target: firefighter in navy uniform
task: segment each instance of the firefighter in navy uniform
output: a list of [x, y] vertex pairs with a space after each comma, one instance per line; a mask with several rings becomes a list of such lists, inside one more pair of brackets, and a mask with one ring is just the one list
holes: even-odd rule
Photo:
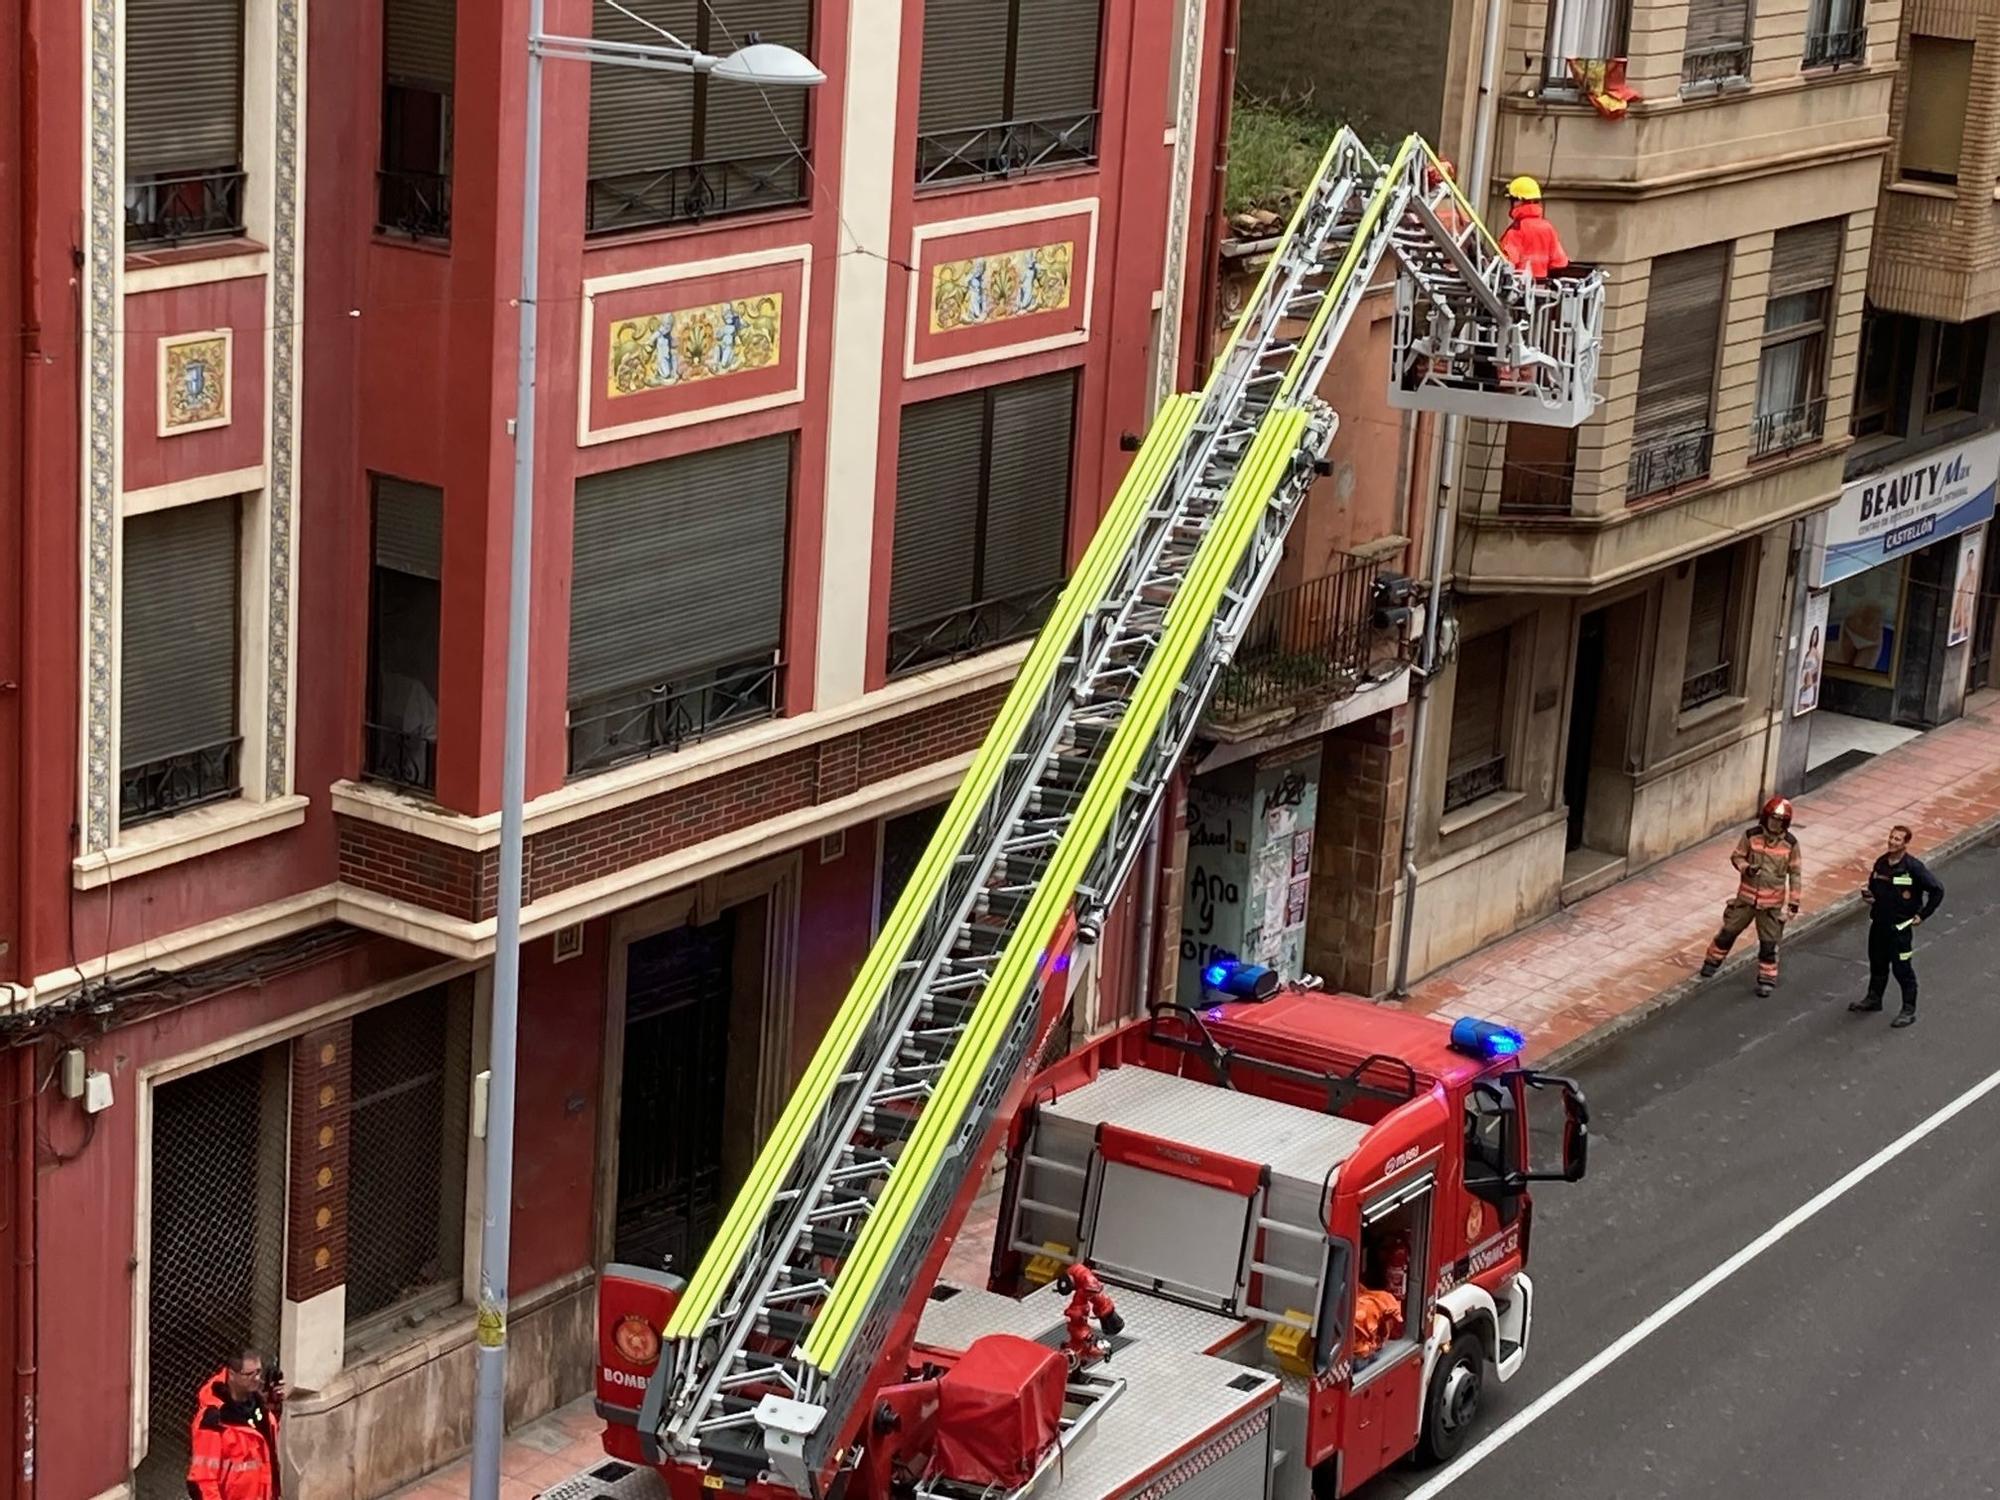
[[1790, 831], [1794, 808], [1788, 799], [1774, 796], [1765, 803], [1757, 825], [1743, 833], [1730, 857], [1739, 877], [1738, 893], [1725, 906], [1721, 927], [1708, 947], [1701, 970], [1702, 978], [1711, 977], [1720, 967], [1738, 935], [1755, 920], [1759, 944], [1756, 993], [1760, 997], [1770, 996], [1778, 980], [1778, 948], [1786, 922], [1798, 913], [1803, 883], [1799, 844]]
[[186, 1481], [189, 1500], [278, 1500], [281, 1491], [277, 1468], [279, 1414], [286, 1392], [282, 1378], [274, 1368], [268, 1371], [256, 1349], [242, 1349], [199, 1389], [192, 1427], [191, 1459]]
[[1848, 1006], [1852, 1012], [1880, 1012], [1889, 973], [1893, 970], [1902, 998], [1901, 1009], [1890, 1025], [1904, 1028], [1915, 1022], [1918, 981], [1913, 967], [1914, 929], [1932, 916], [1944, 900], [1943, 886], [1924, 864], [1907, 852], [1912, 830], [1900, 823], [1889, 831], [1886, 852], [1875, 861], [1862, 897], [1871, 910], [1868, 943], [1870, 978], [1865, 998]]

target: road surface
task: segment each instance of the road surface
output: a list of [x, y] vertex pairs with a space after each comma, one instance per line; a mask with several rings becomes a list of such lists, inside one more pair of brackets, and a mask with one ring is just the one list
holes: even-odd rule
[[[2000, 1088], [1987, 1092], [1722, 1280], [1440, 1488], [1439, 1475], [1402, 1467], [1365, 1489], [1362, 1498], [1717, 1500], [1963, 1500], [2000, 1495], [2000, 1314]], [[1786, 951], [1783, 988], [1768, 1002], [1755, 1001], [1747, 972], [1729, 975], [1578, 1065], [1593, 1108], [1589, 1179], [1539, 1190], [1535, 1236], [1536, 1323], [1530, 1361], [1516, 1381], [1492, 1395], [1479, 1437], [1487, 1437], [1802, 1206], [2000, 1070], [2000, 846], [1990, 842], [1940, 868], [1947, 904], [1919, 934], [1920, 1024], [1893, 1032], [1894, 982], [1883, 1015], [1848, 1015], [1866, 982], [1863, 918], [1843, 922]]]

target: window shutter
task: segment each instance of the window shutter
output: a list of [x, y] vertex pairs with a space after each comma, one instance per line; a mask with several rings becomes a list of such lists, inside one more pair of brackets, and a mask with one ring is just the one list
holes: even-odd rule
[[710, 667], [771, 658], [781, 644], [792, 438], [782, 434], [580, 479], [576, 491], [568, 694], [571, 705], [612, 692], [659, 685]]
[[1743, 45], [1749, 40], [1750, 0], [1690, 0], [1684, 52], [1690, 54]]
[[1007, 0], [925, 0], [922, 72], [918, 131], [920, 135], [969, 132], [1004, 122], [1008, 115], [1005, 97], [1009, 8]]
[[1832, 286], [1838, 276], [1843, 221], [1834, 217], [1782, 230], [1775, 237], [1770, 276], [1769, 298], [1773, 299], [1817, 290]]
[[238, 500], [232, 496], [135, 516], [125, 522], [122, 573], [121, 707], [121, 767], [128, 768], [228, 742], [237, 736], [237, 605], [239, 581]]
[[1729, 597], [1733, 583], [1734, 554], [1726, 549], [1702, 556], [1696, 563], [1691, 600], [1687, 654], [1684, 675], [1690, 677], [1716, 668], [1728, 658], [1725, 637]]
[[[706, 80], [698, 158], [710, 162], [803, 155], [806, 143], [808, 92], [800, 89], [765, 89]], [[782, 44], [810, 57], [812, 50], [812, 9], [810, 0], [706, 0], [706, 50], [721, 57], [744, 45], [754, 30], [764, 42]], [[795, 166], [783, 192], [798, 192]], [[747, 163], [758, 171], [768, 171], [778, 164], [766, 161]]]
[[241, 164], [244, 0], [126, 0], [123, 56], [125, 173], [128, 180], [236, 167]]
[[994, 389], [982, 594], [988, 600], [1031, 595], [1063, 580], [1065, 573], [1065, 537], [1070, 495], [1075, 376], [1067, 371]]
[[890, 629], [901, 630], [926, 623], [976, 602], [975, 568], [986, 411], [984, 392], [976, 391], [904, 407], [901, 415], [891, 583]]
[[[695, 89], [688, 77], [631, 68], [595, 66], [591, 70], [591, 101], [588, 173], [592, 180], [654, 173], [692, 161]], [[626, 8], [646, 17], [693, 47], [696, 41], [697, 0], [625, 0]], [[593, 34], [597, 39], [626, 43], [663, 44], [663, 37], [601, 0], [595, 0]]]
[[376, 566], [435, 581], [441, 579], [442, 519], [443, 496], [439, 489], [381, 475], [375, 479], [374, 529]]
[[1101, 9], [1099, 0], [1019, 0], [1019, 25], [1013, 96], [1009, 112], [1012, 119], [1041, 119], [1071, 117], [1091, 111], [1097, 103]]
[[426, 87], [442, 93], [451, 93], [455, 67], [456, 0], [385, 0], [384, 76], [398, 83]]
[[1452, 711], [1448, 769], [1451, 774], [1488, 762], [1499, 754], [1504, 711], [1509, 632], [1503, 629], [1470, 640], [1460, 646]]
[[1728, 246], [1721, 243], [1657, 258], [1652, 263], [1634, 427], [1634, 446], [1703, 431], [1709, 426], [1728, 263]]
[[1909, 39], [1909, 71], [1906, 89], [1906, 112], [1899, 149], [1899, 163], [1902, 173], [1928, 180], [1955, 182], [1958, 175], [1968, 108], [1974, 44], [1969, 41], [1913, 34]]

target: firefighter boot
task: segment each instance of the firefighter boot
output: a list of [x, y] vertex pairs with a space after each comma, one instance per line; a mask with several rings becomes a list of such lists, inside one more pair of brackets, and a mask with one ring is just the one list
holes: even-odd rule
[[1711, 957], [1705, 959], [1700, 969], [1700, 978], [1705, 979], [1712, 978], [1718, 971], [1720, 967], [1720, 960]]
[[1900, 1011], [1890, 1024], [1892, 1028], [1903, 1028], [1914, 1024], [1916, 1020], [1916, 1010], [1913, 998], [1906, 998]]
[[1848, 1007], [1849, 1012], [1864, 1013], [1880, 1012], [1883, 1008], [1883, 1000], [1881, 994], [1870, 991], [1861, 999], [1851, 1003]]

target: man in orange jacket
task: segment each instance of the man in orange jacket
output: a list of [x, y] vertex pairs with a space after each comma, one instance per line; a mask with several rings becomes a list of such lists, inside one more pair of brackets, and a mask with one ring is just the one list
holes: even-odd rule
[[1500, 249], [1512, 265], [1535, 280], [1546, 280], [1551, 272], [1565, 269], [1570, 263], [1554, 227], [1543, 214], [1541, 186], [1534, 178], [1519, 175], [1508, 184], [1507, 191], [1510, 201], [1510, 226], [1499, 239]]
[[267, 1380], [264, 1363], [258, 1350], [243, 1348], [197, 1392], [187, 1486], [189, 1500], [278, 1500], [281, 1490], [277, 1471], [279, 1415], [286, 1391], [281, 1377]]

